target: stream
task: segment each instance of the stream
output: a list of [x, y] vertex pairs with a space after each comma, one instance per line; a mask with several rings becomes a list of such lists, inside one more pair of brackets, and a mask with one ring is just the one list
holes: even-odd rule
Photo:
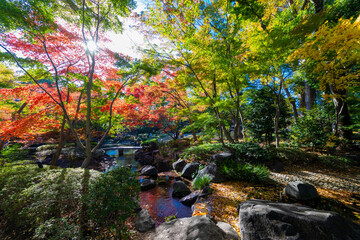
[[[165, 185], [158, 185], [154, 188], [146, 191], [141, 191], [139, 196], [141, 208], [146, 208], [151, 216], [158, 225], [165, 222], [165, 218], [169, 216], [174, 215], [178, 218], [188, 217], [192, 217], [192, 212], [191, 208], [180, 203], [178, 198], [172, 198], [172, 192], [173, 190], [171, 186], [173, 180], [169, 180]], [[107, 154], [116, 159], [117, 165], [120, 166], [131, 166], [132, 171], [136, 171], [141, 165], [135, 160], [135, 150], [128, 149], [123, 151], [123, 155], [119, 156], [118, 150], [110, 150], [106, 151]]]

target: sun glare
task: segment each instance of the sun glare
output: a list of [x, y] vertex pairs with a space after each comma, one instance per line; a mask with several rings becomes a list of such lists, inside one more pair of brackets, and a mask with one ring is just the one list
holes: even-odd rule
[[86, 45], [87, 50], [89, 50], [91, 52], [95, 52], [97, 50], [97, 46], [95, 42], [93, 41], [88, 41]]

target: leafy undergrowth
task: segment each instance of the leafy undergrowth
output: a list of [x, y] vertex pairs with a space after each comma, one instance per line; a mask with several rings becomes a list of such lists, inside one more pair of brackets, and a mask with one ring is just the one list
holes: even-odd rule
[[[223, 221], [229, 223], [238, 233], [240, 236], [239, 221], [239, 217], [237, 209], [239, 203], [251, 199], [260, 199], [273, 201], [275, 202], [280, 201], [281, 197], [280, 194], [285, 185], [269, 182], [262, 184], [255, 185], [247, 182], [228, 181], [223, 183], [212, 184], [213, 194], [209, 197], [210, 202], [209, 203], [212, 210], [211, 214], [214, 216], [217, 221]], [[307, 203], [311, 207], [322, 210], [338, 212], [345, 217], [359, 224], [360, 224], [360, 217], [359, 212], [360, 200], [359, 196], [347, 191], [337, 191], [318, 188], [318, 192], [321, 197], [319, 202]], [[282, 202], [293, 203], [290, 199], [284, 198], [283, 197]]]

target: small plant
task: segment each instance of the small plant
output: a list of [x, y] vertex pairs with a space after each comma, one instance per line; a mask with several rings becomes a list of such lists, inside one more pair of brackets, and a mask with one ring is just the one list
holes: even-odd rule
[[28, 155], [29, 151], [25, 149], [22, 149], [20, 144], [16, 143], [16, 144], [6, 146], [1, 152], [1, 155], [4, 161], [6, 162], [10, 162], [22, 160]]
[[217, 163], [218, 166], [220, 171], [227, 179], [232, 180], [239, 180], [253, 182], [262, 182], [267, 180], [269, 175], [269, 171], [268, 170], [265, 166], [261, 165], [254, 165], [240, 161], [230, 159], [228, 160], [222, 161]]
[[210, 184], [212, 179], [210, 175], [206, 174], [202, 175], [201, 175], [195, 178], [192, 183], [193, 188], [199, 190], [197, 189], [202, 189]]
[[171, 220], [177, 219], [177, 216], [175, 215], [171, 215], [166, 217], [165, 216], [165, 221], [168, 222], [173, 221]]

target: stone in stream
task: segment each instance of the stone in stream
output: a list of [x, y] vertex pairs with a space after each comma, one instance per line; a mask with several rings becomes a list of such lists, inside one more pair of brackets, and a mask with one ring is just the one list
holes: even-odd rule
[[225, 176], [222, 175], [218, 170], [216, 163], [212, 162], [214, 163], [211, 163], [199, 171], [198, 174], [195, 179], [205, 175], [209, 175], [211, 179], [211, 182], [218, 183], [223, 182], [226, 180]]
[[173, 169], [177, 171], [178, 172], [182, 172], [183, 168], [185, 167], [186, 163], [184, 160], [180, 159], [178, 160], [177, 161], [173, 163]]
[[200, 191], [195, 191], [186, 196], [180, 199], [179, 202], [187, 206], [189, 206], [189, 207], [195, 203], [199, 195]]
[[180, 181], [174, 181], [172, 186], [173, 188], [172, 196], [175, 197], [181, 198], [191, 193], [191, 191], [184, 182]]
[[140, 179], [140, 181], [141, 191], [145, 191], [150, 189], [155, 188], [156, 184], [155, 180], [146, 178], [144, 179]]
[[149, 165], [147, 165], [143, 167], [141, 171], [140, 175], [149, 176], [151, 178], [156, 179], [158, 175], [158, 173], [157, 169], [153, 166]]
[[187, 218], [181, 218], [166, 222], [158, 226], [152, 236], [153, 240], [201, 240], [225, 240], [227, 235], [221, 228], [216, 225], [216, 221], [208, 215], [204, 215], [202, 216], [195, 216]]
[[199, 169], [200, 164], [197, 162], [194, 162], [186, 164], [182, 171], [181, 176], [187, 179], [192, 180], [195, 176], [193, 175], [196, 175]]
[[312, 200], [317, 199], [320, 197], [319, 196], [316, 189], [313, 185], [299, 181], [289, 182], [285, 187], [284, 190], [285, 195], [291, 198], [298, 200]]
[[135, 228], [140, 232], [145, 232], [150, 230], [154, 228], [155, 228], [155, 223], [146, 209], [143, 209], [138, 213], [135, 224]]
[[305, 239], [328, 240], [353, 240], [360, 239], [360, 227], [344, 218], [336, 213], [317, 210], [312, 208], [296, 204], [278, 203], [261, 200], [249, 200], [239, 205], [239, 222], [241, 237], [242, 240], [257, 240], [282, 239], [301, 240]]

